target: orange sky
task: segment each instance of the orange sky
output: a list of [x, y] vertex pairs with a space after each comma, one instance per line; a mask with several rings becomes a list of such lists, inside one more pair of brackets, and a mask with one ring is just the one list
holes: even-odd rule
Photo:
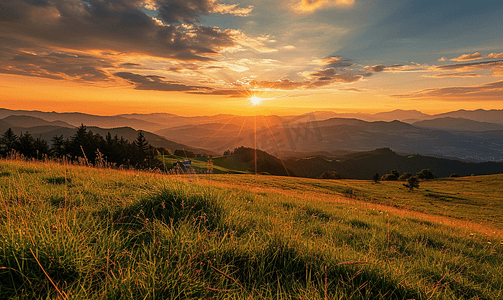
[[164, 112], [187, 116], [226, 113], [248, 115], [256, 113], [247, 97], [254, 94], [267, 99], [259, 107], [262, 113], [284, 115], [324, 110], [339, 112], [361, 112], [372, 113], [397, 109], [414, 109], [431, 114], [463, 109], [503, 109], [503, 24], [500, 20], [503, 6], [475, 7], [461, 1], [455, 7], [430, 0], [421, 3], [412, 1], [333, 0], [307, 1], [302, 0], [272, 1], [244, 0], [239, 4], [223, 0], [107, 0], [98, 1], [61, 0], [40, 2], [12, 1], [1, 7], [9, 18], [0, 18], [0, 108], [65, 112], [76, 111], [101, 115]]

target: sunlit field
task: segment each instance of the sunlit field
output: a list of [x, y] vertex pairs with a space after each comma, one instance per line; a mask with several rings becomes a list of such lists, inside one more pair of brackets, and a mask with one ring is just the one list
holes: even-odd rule
[[376, 183], [356, 180], [323, 180], [254, 175], [165, 175], [135, 171], [122, 171], [56, 164], [1, 160], [0, 168], [0, 299], [355, 299], [503, 299], [502, 175], [470, 177], [421, 182], [418, 190], [410, 191], [399, 182]]

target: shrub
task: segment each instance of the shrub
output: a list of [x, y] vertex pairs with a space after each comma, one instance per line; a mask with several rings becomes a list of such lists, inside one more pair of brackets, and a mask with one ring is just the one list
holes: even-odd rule
[[375, 173], [373, 176], [373, 178], [372, 178], [375, 183], [377, 183], [380, 179], [379, 173]]
[[424, 169], [417, 173], [416, 172], [416, 177], [419, 179], [434, 179], [436, 177], [430, 169]]
[[408, 172], [403, 173], [401, 176], [399, 176], [398, 180], [403, 181], [405, 181], [413, 176], [412, 173]]
[[419, 182], [417, 178], [418, 177], [411, 177], [407, 179], [407, 184], [403, 184], [404, 186], [409, 188], [411, 191], [415, 188], [419, 188]]
[[340, 179], [342, 178], [338, 172], [334, 171], [324, 171], [319, 177], [319, 178], [324, 179]]
[[455, 173], [452, 174], [448, 177], [452, 178], [456, 178], [461, 176]]
[[400, 176], [399, 172], [395, 169], [394, 169], [388, 174], [386, 174], [381, 177], [381, 180], [386, 181], [398, 180], [399, 176]]

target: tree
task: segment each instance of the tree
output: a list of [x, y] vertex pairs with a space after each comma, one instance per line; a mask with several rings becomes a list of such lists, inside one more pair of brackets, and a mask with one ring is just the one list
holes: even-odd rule
[[416, 172], [416, 177], [419, 179], [434, 179], [436, 177], [430, 169], [424, 169], [417, 173]]
[[225, 151], [224, 151], [223, 155], [226, 156], [231, 155], [231, 151], [229, 149]]
[[142, 131], [138, 131], [138, 135], [135, 141], [133, 141], [133, 144], [137, 153], [137, 157], [139, 161], [143, 161], [146, 159], [148, 151], [149, 151], [149, 144], [144, 135]]
[[8, 155], [11, 151], [19, 146], [18, 141], [18, 137], [14, 133], [13, 131], [10, 127], [2, 136], [0, 139], [0, 154], [3, 155]]
[[378, 182], [380, 178], [380, 177], [379, 173], [375, 173], [373, 176], [373, 178], [372, 178], [375, 183], [379, 183]]
[[62, 157], [65, 153], [65, 141], [62, 134], [61, 136], [55, 136], [51, 139], [52, 145], [49, 152], [51, 156], [58, 157]]
[[402, 175], [397, 179], [401, 181], [405, 181], [407, 180], [413, 176], [412, 173], [408, 172], [406, 172], [402, 174]]
[[175, 150], [174, 155], [177, 156], [182, 157], [191, 158], [195, 157], [195, 154], [193, 152], [184, 150]]
[[407, 184], [403, 184], [404, 186], [409, 188], [411, 191], [415, 188], [419, 188], [419, 182], [418, 178], [413, 176], [407, 179]]
[[19, 138], [19, 152], [23, 155], [27, 157], [35, 157], [36, 155], [35, 140], [27, 131], [24, 135], [22, 132]]
[[49, 147], [47, 141], [39, 137], [34, 141], [34, 145], [37, 156], [37, 159], [40, 159], [42, 156], [43, 155], [49, 154]]
[[394, 169], [395, 170], [390, 170], [392, 171], [388, 174], [383, 175], [381, 178], [381, 180], [386, 181], [391, 181], [398, 180], [398, 179], [400, 175], [398, 171]]
[[340, 179], [342, 178], [338, 172], [334, 171], [324, 171], [319, 177], [319, 178], [324, 179]]

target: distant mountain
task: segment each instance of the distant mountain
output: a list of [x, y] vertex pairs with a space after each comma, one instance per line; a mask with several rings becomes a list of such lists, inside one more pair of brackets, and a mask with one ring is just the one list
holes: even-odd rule
[[131, 118], [126, 118], [118, 116], [100, 116], [81, 113], [68, 113], [46, 112], [37, 111], [15, 110], [4, 109], [0, 108], [0, 118], [5, 118], [11, 116], [26, 116], [39, 118], [50, 122], [57, 121], [62, 121], [67, 123], [76, 127], [82, 124], [89, 126], [97, 126], [102, 128], [131, 127], [138, 130], [154, 131], [165, 127], [166, 126], [155, 123]]
[[74, 128], [75, 126], [60, 120], [50, 122], [40, 118], [31, 116], [21, 115], [10, 115], [2, 120], [6, 122], [13, 126], [20, 127], [24, 127], [47, 126], [58, 126], [63, 127]]
[[498, 124], [503, 124], [503, 110], [487, 110], [479, 109], [471, 111], [467, 110], [462, 110], [434, 115], [435, 118], [451, 117], [454, 118], [462, 118], [482, 122], [486, 122]]
[[499, 130], [503, 130], [503, 125], [496, 124], [494, 123], [475, 121], [463, 118], [443, 117], [445, 118], [438, 118], [430, 120], [426, 120], [412, 123], [415, 127], [426, 128], [443, 130], [450, 131], [482, 131]]
[[416, 110], [404, 110], [398, 109], [388, 112], [383, 112], [374, 114], [368, 119], [366, 120], [381, 121], [391, 121], [396, 120], [403, 121], [409, 119], [425, 120], [433, 118], [432, 117], [432, 116], [421, 112]]
[[[165, 139], [194, 148], [205, 148], [220, 154], [227, 149], [231, 150], [238, 146], [255, 147], [276, 155], [286, 155], [290, 157], [298, 157], [297, 153], [331, 153], [335, 151], [369, 151], [373, 149], [388, 147], [399, 153], [416, 153], [446, 157], [454, 157], [470, 161], [498, 161], [503, 159], [503, 131], [488, 122], [503, 125], [503, 110], [484, 110], [468, 111], [464, 110], [431, 116], [415, 110], [396, 110], [389, 112], [373, 114], [349, 114], [323, 111], [294, 116], [240, 116], [224, 114], [209, 116], [185, 117], [167, 113], [143, 114], [127, 114], [115, 116], [99, 116], [77, 113], [64, 113], [29, 111], [19, 111], [0, 109], [0, 119], [15, 115], [23, 115], [42, 119], [49, 122], [60, 120], [74, 126], [82, 124], [104, 128], [130, 127], [135, 129], [162, 135]], [[0, 131], [5, 129], [7, 123], [0, 123]]]
[[[64, 139], [70, 138], [76, 134], [76, 128], [72, 128], [56, 126], [15, 127], [9, 124], [0, 120], [0, 136], [10, 127], [18, 137], [22, 133], [29, 133], [36, 138], [41, 138], [51, 143], [51, 139], [56, 136], [63, 136]], [[153, 147], [163, 147], [172, 150], [180, 150], [184, 149], [199, 154], [217, 155], [213, 151], [196, 147], [192, 147], [181, 143], [177, 143], [155, 134], [149, 132], [143, 131], [146, 139]], [[134, 141], [138, 135], [138, 131], [129, 127], [123, 127], [107, 129], [99, 128], [100, 127], [87, 126], [87, 130], [92, 132], [94, 134], [99, 134], [104, 137], [109, 133], [113, 136], [123, 137], [130, 142]]]
[[351, 154], [334, 158], [329, 158], [320, 156], [308, 158], [292, 160], [286, 160], [284, 164], [298, 176], [305, 177], [316, 177], [320, 175], [325, 171], [337, 171], [343, 178], [364, 179], [371, 179], [376, 172], [382, 175], [386, 174], [395, 169], [401, 174], [405, 172], [409, 172], [415, 174], [423, 169], [430, 169], [436, 175], [440, 177], [447, 177], [454, 173], [464, 177], [473, 174], [479, 175], [503, 173], [503, 162], [471, 163], [439, 158], [417, 155], [402, 156], [387, 148], [383, 148], [370, 151]]
[[[369, 151], [373, 149], [388, 147], [400, 153], [416, 153], [447, 157], [454, 157], [465, 160], [474, 161], [497, 161], [503, 158], [503, 132], [480, 132], [476, 134], [468, 132], [453, 132], [441, 130], [417, 127], [400, 121], [385, 122], [381, 121], [370, 122], [356, 119], [344, 118], [333, 118], [321, 121], [310, 121], [306, 118], [304, 123], [279, 123], [273, 126], [257, 126], [257, 148], [275, 155], [279, 155], [287, 153], [287, 157], [298, 157], [295, 152], [303, 153], [308, 152], [313, 153], [331, 152], [335, 150], [353, 151]], [[221, 154], [227, 149], [231, 150], [238, 146], [255, 147], [255, 133], [253, 128], [245, 127], [239, 130], [235, 125], [219, 126], [211, 123], [211, 126], [197, 125], [168, 129], [155, 132], [175, 141], [195, 147], [207, 148]]]
[[245, 147], [238, 147], [232, 155], [224, 156], [222, 161], [222, 157], [217, 160], [220, 164], [228, 165], [237, 164], [248, 166], [246, 171], [255, 172], [255, 158], [257, 165], [257, 173], [268, 173], [272, 175], [289, 176], [297, 176], [292, 170], [287, 168], [282, 162], [281, 160], [273, 156], [266, 152], [259, 150], [255, 151], [254, 149]]

